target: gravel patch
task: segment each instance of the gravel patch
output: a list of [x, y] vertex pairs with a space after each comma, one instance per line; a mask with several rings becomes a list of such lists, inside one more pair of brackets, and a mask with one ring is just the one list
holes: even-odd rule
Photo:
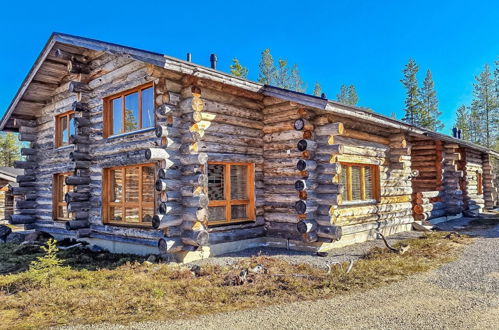
[[[242, 251], [226, 254], [212, 258], [196, 261], [192, 263], [200, 265], [207, 264], [222, 265], [220, 266], [231, 265], [245, 258], [260, 255], [271, 256], [288, 262], [294, 264], [301, 264], [306, 263], [318, 267], [326, 267], [326, 265], [336, 262], [341, 262], [360, 259], [373, 247], [385, 247], [383, 240], [379, 239], [347, 246], [329, 251], [326, 256], [319, 256], [315, 253], [290, 250], [279, 248], [262, 247], [247, 249]], [[411, 238], [417, 238], [424, 233], [413, 231], [394, 234], [394, 235], [387, 237], [387, 241], [392, 245], [399, 241]]]
[[[499, 235], [493, 234], [499, 231], [499, 225], [473, 229], [465, 225], [466, 231], [479, 236], [473, 244], [466, 246], [461, 257], [457, 260], [431, 272], [412, 276], [406, 280], [363, 292], [342, 295], [326, 300], [301, 302], [270, 306], [257, 309], [201, 316], [195, 319], [140, 323], [127, 326], [103, 324], [68, 328], [89, 329], [282, 329], [399, 329], [403, 328], [418, 329], [499, 329]], [[268, 254], [294, 262], [307, 262], [319, 266], [323, 263], [343, 260], [362, 256], [372, 246], [382, 246], [378, 240], [334, 250], [329, 256], [322, 258], [309, 254], [291, 252], [279, 249], [263, 249], [262, 253]], [[219, 262], [225, 264], [233, 263], [240, 258], [258, 253], [256, 248], [236, 254], [232, 254], [202, 262]], [[391, 243], [404, 238], [412, 237], [420, 233], [403, 233], [390, 238]]]

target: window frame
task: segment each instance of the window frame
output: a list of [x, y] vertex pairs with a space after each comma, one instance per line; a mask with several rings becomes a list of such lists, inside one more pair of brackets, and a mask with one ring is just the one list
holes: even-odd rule
[[[71, 217], [65, 218], [59, 215], [59, 207], [66, 207], [67, 209], [68, 204], [65, 200], [63, 194], [62, 201], [58, 200], [59, 196], [61, 196], [61, 190], [64, 191], [64, 187], [65, 183], [64, 184], [65, 177], [73, 175], [71, 172], [65, 172], [61, 173], [57, 173], [53, 175], [53, 196], [52, 200], [53, 210], [53, 219], [56, 221], [66, 221], [71, 220]], [[68, 191], [73, 191], [73, 187], [68, 185], [70, 187]]]
[[[380, 181], [379, 166], [374, 164], [345, 162], [340, 162], [342, 170], [345, 171], [346, 182], [344, 182], [345, 195], [344, 204], [352, 203], [371, 202], [380, 202]], [[360, 168], [360, 179], [359, 177], [361, 199], [353, 199], [352, 178], [352, 167], [359, 166]], [[366, 199], [366, 183], [365, 168], [367, 167], [371, 168], [371, 179], [372, 193], [373, 199]]]
[[[208, 221], [208, 226], [222, 225], [227, 224], [233, 224], [256, 221], [255, 200], [255, 189], [254, 176], [255, 168], [253, 163], [234, 162], [212, 161], [213, 162], [208, 162], [207, 169], [209, 165], [224, 165], [224, 200], [209, 201], [208, 208], [208, 213], [211, 206], [225, 206], [225, 220], [213, 221]], [[246, 193], [249, 199], [245, 200], [231, 200], [231, 165], [247, 166], [247, 182]], [[232, 219], [231, 212], [231, 205], [247, 205], [247, 218], [243, 219]]]
[[[152, 207], [154, 214], [156, 211], [156, 202], [157, 196], [154, 187], [154, 182], [152, 186], [153, 198], [153, 202], [143, 202], [142, 199], [143, 186], [142, 167], [153, 167], [155, 174], [157, 170], [155, 163], [147, 163], [143, 164], [137, 164], [121, 166], [116, 166], [103, 169], [103, 201], [102, 205], [103, 223], [106, 224], [120, 226], [125, 226], [151, 227], [151, 222], [143, 222], [142, 209], [145, 207]], [[140, 167], [138, 202], [126, 202], [126, 168]], [[112, 195], [111, 188], [112, 184], [111, 183], [112, 178], [110, 174], [112, 170], [123, 169], [123, 181], [122, 202], [109, 202]], [[140, 222], [112, 221], [110, 215], [111, 215], [110, 210], [113, 207], [117, 207], [121, 205], [124, 220], [125, 218], [127, 208], [137, 208], [139, 216]]]
[[[71, 124], [71, 118], [72, 114], [74, 117], [75, 111], [71, 110], [57, 115], [55, 117], [55, 131], [54, 140], [55, 148], [59, 148], [72, 145], [70, 141], [71, 131], [70, 122]], [[68, 133], [66, 134], [68, 134], [67, 138], [68, 142], [67, 144], [63, 144], [62, 140], [63, 140], [61, 123], [60, 122], [63, 117], [67, 117]]]
[[[154, 122], [152, 126], [147, 128], [142, 127], [142, 91], [149, 88], [152, 88], [153, 96], [153, 108], [155, 108], [155, 89], [154, 82], [149, 82], [130, 89], [108, 96], [103, 99], [104, 109], [104, 129], [103, 133], [105, 138], [133, 132], [138, 131], [149, 128], [154, 128], [156, 125], [156, 116], [154, 113]], [[139, 107], [138, 112], [139, 116], [138, 121], [138, 128], [135, 130], [127, 132], [124, 131], [125, 123], [125, 97], [132, 94], [138, 92], [138, 105]], [[112, 101], [121, 97], [121, 115], [122, 125], [121, 132], [117, 133], [113, 132], [113, 120]]]

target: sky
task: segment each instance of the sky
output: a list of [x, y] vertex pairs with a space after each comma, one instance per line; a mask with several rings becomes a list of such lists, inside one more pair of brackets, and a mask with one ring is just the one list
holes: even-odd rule
[[249, 68], [249, 79], [256, 80], [258, 76], [258, 63], [263, 49], [270, 48], [275, 59], [284, 58], [291, 64], [297, 64], [310, 94], [317, 80], [329, 99], [335, 99], [341, 84], [356, 85], [360, 105], [386, 115], [395, 113], [399, 119], [403, 116], [405, 92], [401, 83], [402, 70], [409, 58], [414, 58], [420, 68], [418, 78], [421, 84], [427, 69], [432, 71], [446, 133], [453, 127], [457, 106], [471, 102], [474, 77], [480, 73], [486, 63], [493, 64], [499, 57], [499, 1], [348, 1], [231, 1], [133, 1], [90, 1], [71, 3], [59, 1], [18, 1], [3, 5], [0, 16], [0, 114], [6, 110], [25, 76], [33, 64], [52, 32], [62, 32], [116, 43], [157, 52], [184, 59], [187, 52], [192, 53], [194, 63], [209, 66], [210, 53], [217, 53], [219, 70], [228, 71], [232, 58], [237, 57], [243, 65]]

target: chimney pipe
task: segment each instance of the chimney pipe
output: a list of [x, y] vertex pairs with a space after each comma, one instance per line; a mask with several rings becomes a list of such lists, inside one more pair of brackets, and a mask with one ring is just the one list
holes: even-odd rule
[[214, 69], [216, 69], [217, 63], [217, 55], [215, 54], [211, 54], [210, 57], [211, 68]]
[[453, 137], [456, 138], [457, 138], [457, 134], [458, 130], [455, 126], [452, 130]]
[[461, 129], [458, 129], [458, 139], [461, 139], [462, 131]]
[[186, 57], [186, 61], [188, 62], [192, 62], [192, 54], [191, 53], [187, 53]]
[[322, 99], [327, 99], [326, 94], [324, 93], [322, 93], [321, 96]]

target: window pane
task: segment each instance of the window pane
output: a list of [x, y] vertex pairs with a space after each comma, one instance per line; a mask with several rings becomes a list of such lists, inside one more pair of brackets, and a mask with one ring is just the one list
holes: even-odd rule
[[136, 208], [126, 208], [125, 211], [126, 216], [125, 217], [125, 221], [128, 222], [132, 223], [136, 223], [140, 222], [139, 217], [139, 210]]
[[119, 222], [123, 221], [122, 207], [111, 207], [110, 210], [111, 221], [115, 221]]
[[225, 206], [217, 206], [213, 207], [209, 207], [208, 210], [208, 221], [225, 221]]
[[152, 207], [144, 207], [142, 210], [142, 222], [146, 222], [148, 223], [152, 222], [152, 218], [154, 214], [154, 208]]
[[67, 116], [61, 116], [63, 117], [59, 117], [60, 131], [60, 137], [61, 145], [64, 145], [69, 144], [68, 135], [68, 125]]
[[348, 190], [346, 178], [347, 167], [345, 166], [344, 166], [340, 176], [340, 185], [341, 183], [344, 187], [344, 189], [341, 195], [342, 195], [343, 200], [347, 200], [347, 192]]
[[154, 125], [154, 102], [153, 87], [152, 87], [142, 90], [141, 100], [142, 102], [142, 109], [141, 107], [142, 115], [142, 128], [153, 127]]
[[247, 205], [232, 205], [231, 208], [231, 219], [244, 219], [248, 217], [247, 214]]
[[365, 173], [366, 179], [365, 177], [366, 191], [366, 199], [374, 199], [373, 192], [373, 177], [372, 168], [370, 167], [366, 167], [365, 169]]
[[138, 96], [138, 92], [136, 92], [125, 96], [125, 121], [124, 132], [128, 132], [136, 130], [139, 128], [139, 115]]
[[352, 185], [352, 200], [361, 200], [360, 180], [360, 167], [358, 166], [353, 166], [351, 167]]
[[119, 134], [122, 133], [122, 127], [123, 129], [122, 120], [122, 98], [120, 97], [115, 99], [114, 98], [111, 102], [112, 120], [112, 130], [111, 135], [115, 134]]
[[136, 167], [130, 167], [125, 169], [125, 175], [126, 191], [125, 202], [138, 202], [139, 200], [139, 172], [140, 168]]
[[150, 166], [146, 166], [148, 167], [142, 167], [142, 198], [143, 202], [154, 202], [154, 193], [155, 189], [154, 184], [155, 183], [154, 178], [154, 167]]
[[58, 207], [57, 218], [60, 219], [68, 219], [69, 217], [69, 213], [67, 209], [67, 206], [60, 206]]
[[218, 164], [208, 164], [208, 190], [209, 200], [225, 200], [224, 193], [224, 176], [225, 166]]
[[74, 114], [72, 114], [70, 115], [69, 130], [69, 134], [70, 136], [75, 134], [74, 119]]
[[111, 179], [111, 190], [112, 196], [110, 196], [110, 201], [113, 202], [119, 202], [122, 200], [123, 184], [123, 170], [121, 169], [115, 169], [117, 170], [112, 170], [110, 171]]
[[248, 200], [247, 191], [247, 166], [241, 165], [231, 165], [231, 200]]

